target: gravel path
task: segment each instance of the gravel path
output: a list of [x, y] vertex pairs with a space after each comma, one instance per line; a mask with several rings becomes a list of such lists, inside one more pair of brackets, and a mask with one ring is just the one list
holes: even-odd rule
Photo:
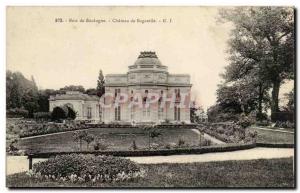
[[[254, 148], [252, 149], [235, 151], [231, 152], [226, 152], [212, 153], [202, 154], [180, 155], [163, 156], [131, 157], [127, 157], [131, 160], [143, 164], [171, 163], [180, 163], [203, 162], [221, 161], [232, 160], [242, 160], [265, 159], [279, 158], [294, 157], [294, 148]], [[26, 156], [6, 156], [6, 175], [27, 171], [28, 169], [29, 163]], [[47, 159], [33, 159], [33, 163], [45, 160]]]
[[169, 163], [181, 163], [204, 162], [221, 161], [234, 160], [242, 160], [265, 159], [279, 158], [294, 157], [294, 148], [254, 148], [252, 149], [235, 151], [231, 152], [208, 153], [204, 154], [181, 155], [162, 156], [142, 157], [129, 157], [129, 159], [138, 163], [145, 164]]
[[[208, 133], [204, 133], [203, 136], [204, 138], [210, 140], [212, 143], [217, 144], [226, 144], [226, 143], [212, 136], [207, 134]], [[199, 130], [195, 129], [192, 129], [194, 132], [200, 135], [200, 134]]]
[[263, 130], [276, 132], [287, 133], [294, 134], [294, 132], [290, 131], [281, 130], [277, 129], [273, 129], [258, 127], [253, 127], [254, 129]]

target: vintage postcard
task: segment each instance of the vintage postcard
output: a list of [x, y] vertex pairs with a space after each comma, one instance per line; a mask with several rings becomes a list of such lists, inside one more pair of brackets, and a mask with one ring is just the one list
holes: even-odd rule
[[295, 7], [210, 7], [192, 6], [188, 7], [112, 6], [7, 6], [6, 11], [6, 60], [6, 186], [10, 188], [29, 187], [87, 187], [110, 188], [295, 188], [295, 86]]

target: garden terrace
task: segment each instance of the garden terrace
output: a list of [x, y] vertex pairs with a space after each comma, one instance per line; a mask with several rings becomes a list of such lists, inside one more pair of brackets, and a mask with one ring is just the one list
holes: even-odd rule
[[[21, 138], [41, 135], [55, 133], [70, 131], [74, 131], [78, 130], [94, 128], [136, 128], [143, 129], [144, 125], [119, 124], [116, 123], [112, 124], [96, 124], [88, 123], [81, 121], [75, 121], [73, 122], [65, 123], [43, 122], [45, 123], [31, 122], [27, 123], [27, 122], [20, 123], [15, 126], [19, 128], [20, 132], [20, 136]], [[154, 125], [153, 127], [159, 129], [170, 129], [174, 128], [181, 129], [191, 129], [196, 128], [197, 125], [193, 124], [180, 124], [176, 125], [172, 124], [162, 124], [158, 125]]]
[[[134, 140], [138, 150], [139, 149], [148, 149], [149, 135], [148, 131], [138, 127], [123, 128], [125, 127], [118, 128], [114, 127], [115, 128], [96, 128], [86, 129], [87, 132], [100, 140], [103, 147], [104, 145], [106, 150], [129, 150], [132, 146]], [[46, 152], [53, 151], [51, 152], [70, 151], [79, 151], [79, 146], [78, 142], [75, 142], [74, 139], [73, 132], [66, 132], [64, 133], [59, 133], [48, 135], [25, 138], [20, 139], [19, 144], [19, 149], [36, 152]], [[199, 146], [200, 141], [205, 142], [203, 138], [198, 132], [193, 129], [186, 129], [171, 128], [167, 129], [158, 129], [161, 135], [151, 140], [151, 145], [155, 144], [156, 148], [169, 148], [173, 146], [177, 146], [180, 140], [181, 142], [181, 146]], [[82, 150], [93, 150], [94, 142], [87, 148], [86, 143], [83, 142]]]

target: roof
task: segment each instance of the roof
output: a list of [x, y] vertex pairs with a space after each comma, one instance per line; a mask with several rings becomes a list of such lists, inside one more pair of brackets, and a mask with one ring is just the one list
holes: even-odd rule
[[134, 65], [147, 64], [151, 64], [162, 65], [155, 52], [149, 51], [143, 51], [145, 52], [140, 52], [140, 54]]
[[68, 92], [65, 94], [59, 94], [50, 96], [49, 100], [76, 100], [93, 101], [99, 101], [100, 98], [98, 96], [94, 95], [90, 95], [79, 92]]

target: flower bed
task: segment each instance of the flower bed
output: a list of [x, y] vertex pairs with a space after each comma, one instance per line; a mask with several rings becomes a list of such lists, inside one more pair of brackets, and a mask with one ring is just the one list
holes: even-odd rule
[[70, 154], [66, 155], [59, 155], [50, 158], [46, 161], [37, 163], [33, 165], [33, 169], [27, 174], [34, 178], [45, 179], [49, 179], [55, 181], [87, 182], [89, 181], [96, 182], [103, 182], [126, 181], [133, 180], [140, 177], [143, 177], [144, 173], [140, 166], [133, 162], [128, 159], [121, 158], [109, 156], [100, 156], [77, 154]]
[[201, 131], [213, 136], [218, 139], [227, 143], [248, 143], [255, 142], [255, 140], [257, 133], [254, 131], [250, 131], [235, 123], [207, 123], [205, 124], [204, 124], [199, 127], [200, 131]]
[[[29, 122], [24, 121], [20, 123], [19, 122], [18, 127], [21, 127], [21, 131], [20, 136], [22, 138], [26, 137], [42, 135], [46, 134], [64, 132], [69, 131], [73, 131], [92, 128], [138, 128], [143, 129], [145, 125], [132, 125], [128, 123], [126, 124], [110, 123], [112, 124], [103, 124], [105, 123], [94, 124], [83, 121], [71, 121], [66, 123], [44, 122], [42, 123], [30, 121], [32, 122]], [[158, 129], [179, 129], [177, 128], [186, 129], [191, 129], [196, 128], [196, 124], [181, 124], [177, 125], [171, 124], [161, 124], [159, 125], [155, 125], [154, 127]]]

